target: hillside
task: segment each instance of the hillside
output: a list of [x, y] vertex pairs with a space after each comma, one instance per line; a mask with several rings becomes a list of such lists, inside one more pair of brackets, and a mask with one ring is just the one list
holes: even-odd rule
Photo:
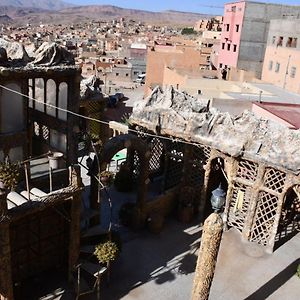
[[[51, 3], [57, 2], [57, 5], [64, 2], [58, 1], [51, 1], [41, 0], [39, 6], [37, 5], [33, 8], [11, 6], [0, 6], [0, 15], [5, 15], [14, 20], [12, 20], [16, 25], [20, 25], [28, 23], [37, 24], [41, 22], [54, 24], [57, 23], [81, 23], [93, 20], [110, 20], [116, 18], [125, 17], [154, 24], [177, 25], [191, 26], [197, 21], [202, 18], [211, 16], [196, 13], [172, 11], [154, 12], [132, 9], [127, 9], [114, 6], [106, 5], [74, 6], [58, 10], [49, 9]], [[22, 2], [25, 6], [25, 2], [32, 6], [36, 1], [23, 0], [7, 1], [0, 0], [0, 4], [6, 2], [13, 3]]]
[[71, 5], [65, 2], [58, 0], [0, 0], [0, 6], [4, 6], [23, 7], [27, 7], [26, 8], [30, 7], [42, 9], [51, 10], [60, 10], [71, 6]]

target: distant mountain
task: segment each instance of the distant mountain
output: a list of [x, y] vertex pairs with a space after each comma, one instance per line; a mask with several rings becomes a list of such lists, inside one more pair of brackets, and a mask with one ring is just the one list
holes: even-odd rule
[[[68, 7], [54, 11], [54, 9], [58, 9], [59, 5], [65, 5], [65, 3], [61, 1], [39, 0], [40, 1], [18, 0], [8, 0], [6, 1], [0, 0], [0, 15], [6, 15], [14, 20], [14, 24], [19, 25], [28, 23], [35, 24], [42, 22], [43, 23], [61, 23], [65, 24], [70, 23], [81, 23], [93, 20], [109, 20], [122, 17], [125, 17], [133, 19], [137, 21], [144, 21], [152, 24], [177, 25], [191, 26], [197, 21], [202, 18], [208, 17], [212, 17], [212, 15], [208, 15], [196, 13], [173, 11], [154, 12], [132, 9], [127, 9], [109, 5], [72, 6], [71, 7], [67, 4]], [[11, 5], [19, 3], [23, 5], [36, 5], [33, 7], [17, 7]], [[10, 6], [1, 6], [2, 3], [6, 3], [9, 2]], [[39, 5], [34, 3], [39, 2]]]
[[28, 8], [29, 7], [42, 9], [53, 10], [60, 10], [71, 6], [71, 4], [58, 0], [0, 0], [0, 6], [9, 6], [20, 7], [24, 7]]
[[201, 18], [205, 17], [209, 17], [208, 15], [196, 13], [187, 12], [171, 11], [155, 12], [133, 9], [127, 9], [109, 5], [90, 5], [88, 6], [76, 6], [65, 9], [59, 12], [67, 15], [71, 15], [73, 14], [77, 16], [82, 15], [80, 16], [96, 19], [105, 19], [110, 18], [128, 17], [136, 20], [152, 22], [156, 23], [177, 24], [188, 24], [192, 25]]
[[11, 19], [8, 15], [4, 14], [5, 15], [0, 15], [0, 24], [7, 24], [12, 22], [12, 17]]

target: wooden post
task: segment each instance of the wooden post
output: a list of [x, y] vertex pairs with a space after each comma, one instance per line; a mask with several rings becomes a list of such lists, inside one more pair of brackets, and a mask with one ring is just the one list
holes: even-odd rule
[[28, 163], [27, 161], [24, 165], [25, 175], [26, 186], [28, 197], [28, 201], [31, 201], [30, 192], [29, 180], [28, 167]]
[[[75, 265], [78, 260], [80, 249], [80, 223], [81, 201], [81, 192], [79, 191], [74, 194], [72, 198], [70, 214], [71, 214], [71, 220], [69, 230], [70, 237], [69, 238], [69, 256], [68, 260], [69, 262], [68, 267], [68, 272], [69, 280], [72, 281], [73, 279], [72, 273], [73, 273]], [[70, 178], [69, 180], [71, 185], [77, 188], [82, 188], [82, 183], [80, 175], [80, 168], [77, 164], [71, 168], [70, 166]]]
[[198, 257], [194, 280], [192, 295], [192, 300], [205, 300], [209, 298], [209, 293], [213, 278], [220, 244], [222, 235], [223, 225], [222, 217], [216, 213], [212, 213], [206, 220], [204, 224], [202, 237], [201, 240], [201, 244]]
[[53, 190], [52, 175], [52, 169], [49, 163], [49, 188], [50, 194]]
[[0, 267], [0, 300], [13, 300], [13, 287], [11, 269], [11, 257], [9, 223], [8, 219], [2, 219], [3, 216], [5, 216], [7, 209], [6, 200], [7, 192], [0, 192], [0, 202], [5, 203], [6, 209], [3, 204], [4, 210], [0, 211]]
[[8, 192], [6, 190], [4, 191], [0, 189], [0, 217], [5, 216], [7, 213], [8, 208], [7, 205], [7, 196]]

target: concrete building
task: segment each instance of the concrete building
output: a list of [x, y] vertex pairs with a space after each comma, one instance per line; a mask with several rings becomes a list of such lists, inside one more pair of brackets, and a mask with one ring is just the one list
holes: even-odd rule
[[262, 74], [262, 80], [296, 93], [300, 93], [300, 23], [300, 19], [283, 19], [279, 20], [271, 20], [270, 27]]
[[240, 69], [252, 73], [256, 78], [261, 78], [262, 69], [268, 35], [270, 20], [283, 17], [288, 15], [293, 16], [297, 16], [300, 12], [300, 6], [290, 6], [277, 4], [253, 2], [249, 1], [239, 1], [225, 4], [224, 13], [224, 19], [221, 40], [221, 46], [219, 54], [219, 68], [229, 67], [231, 69]]
[[148, 50], [147, 61], [145, 91], [145, 96], [149, 95], [154, 87], [158, 85], [162, 86], [164, 82], [164, 68], [175, 69], [182, 69], [188, 72], [196, 72], [200, 70], [209, 68], [209, 58], [211, 50], [209, 52], [206, 47], [204, 50], [198, 49], [194, 46], [181, 45], [167, 46], [157, 45]]

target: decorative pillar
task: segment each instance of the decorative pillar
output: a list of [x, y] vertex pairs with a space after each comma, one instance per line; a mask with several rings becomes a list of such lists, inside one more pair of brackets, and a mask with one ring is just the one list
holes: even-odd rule
[[214, 275], [215, 267], [222, 235], [223, 226], [223, 222], [221, 216], [216, 213], [212, 213], [206, 220], [204, 224], [203, 231], [199, 253], [195, 273], [193, 288], [192, 293], [192, 300], [204, 300], [208, 299], [209, 295], [210, 289]]
[[0, 211], [0, 300], [13, 300], [13, 286], [11, 268], [11, 256], [9, 226], [9, 221], [5, 217], [7, 212], [7, 208], [6, 199], [7, 193], [0, 190], [0, 206], [1, 204]]

